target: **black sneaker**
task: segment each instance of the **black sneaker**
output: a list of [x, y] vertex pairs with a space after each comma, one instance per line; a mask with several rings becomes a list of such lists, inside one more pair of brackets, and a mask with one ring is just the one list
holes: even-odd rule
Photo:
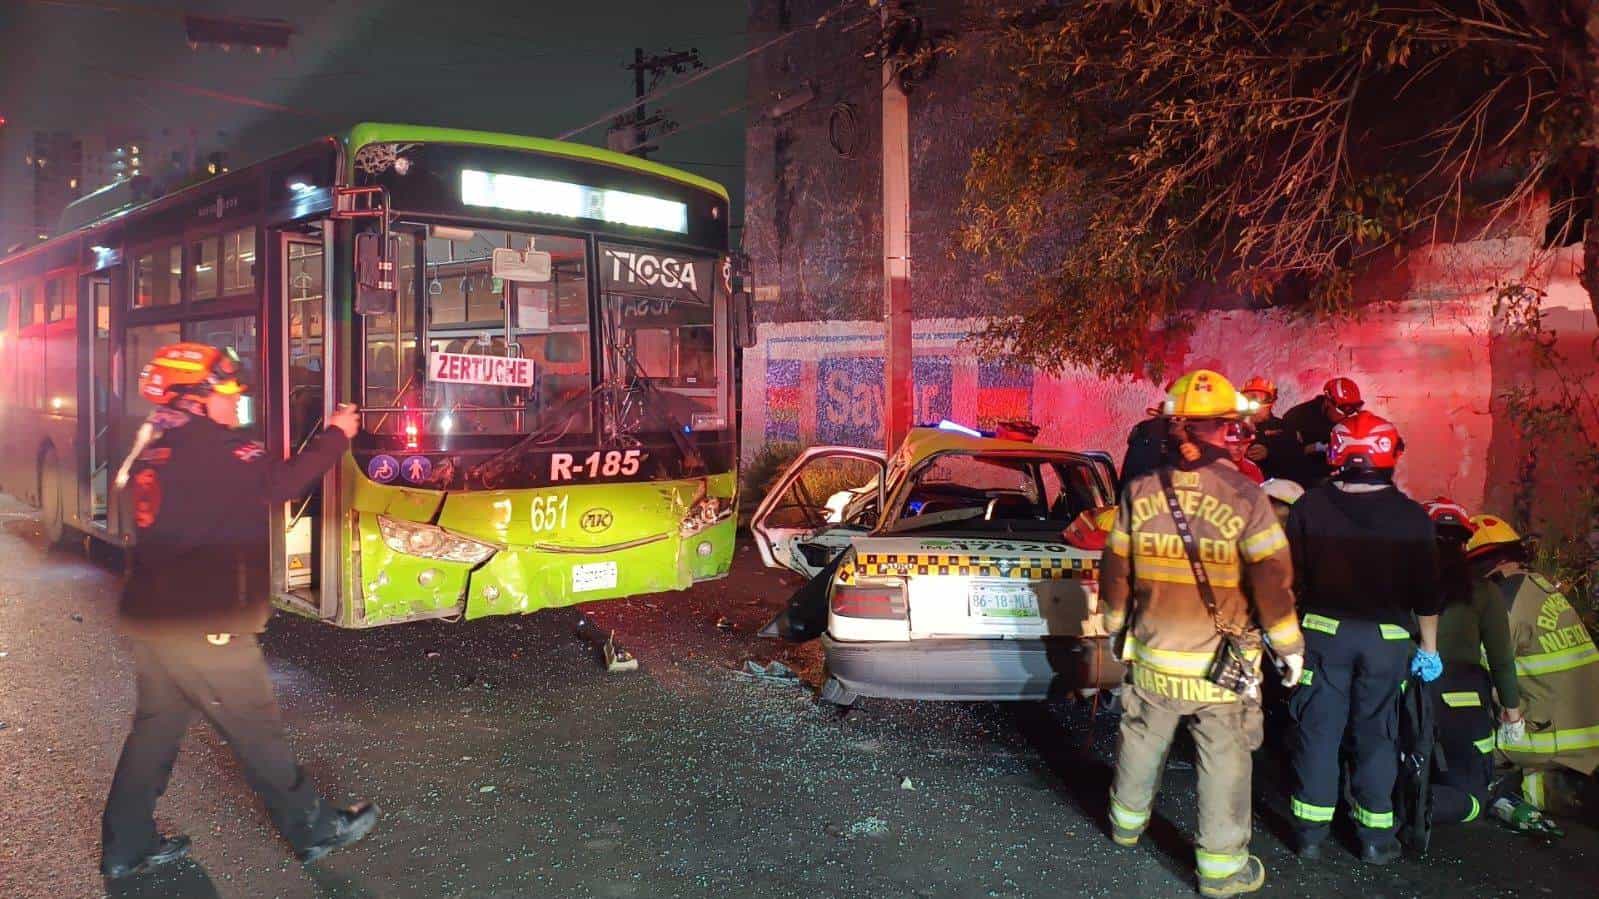
[[297, 853], [299, 860], [305, 863], [314, 862], [335, 850], [352, 844], [364, 838], [372, 829], [376, 822], [379, 811], [374, 803], [363, 801], [347, 809], [335, 810], [335, 828], [332, 836]]
[[1376, 866], [1386, 865], [1399, 858], [1402, 851], [1396, 840], [1383, 844], [1363, 844], [1360, 858], [1362, 862]]
[[142, 858], [130, 863], [110, 863], [102, 862], [101, 872], [107, 879], [119, 879], [146, 871], [186, 857], [190, 851], [191, 841], [187, 835], [163, 836], [155, 849]]

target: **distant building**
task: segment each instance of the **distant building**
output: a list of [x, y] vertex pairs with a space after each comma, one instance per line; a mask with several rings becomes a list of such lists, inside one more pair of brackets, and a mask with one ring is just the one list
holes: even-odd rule
[[30, 225], [37, 236], [41, 237], [53, 232], [62, 209], [83, 192], [83, 143], [75, 134], [62, 131], [34, 131], [32, 149], [26, 161], [32, 168], [32, 196]]
[[17, 132], [14, 127], [0, 131], [0, 250], [56, 232], [62, 210], [73, 200], [120, 181], [147, 175], [158, 193], [168, 192], [188, 182], [228, 171], [228, 154], [216, 149], [228, 136], [217, 131], [211, 140], [202, 140], [198, 130], [164, 129], [154, 134], [138, 128], [115, 126], [93, 134], [58, 131]]

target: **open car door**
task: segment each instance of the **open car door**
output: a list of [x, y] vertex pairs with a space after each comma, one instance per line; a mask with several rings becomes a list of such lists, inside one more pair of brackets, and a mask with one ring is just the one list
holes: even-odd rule
[[756, 510], [750, 524], [764, 563], [769, 567], [783, 567], [807, 577], [814, 577], [850, 545], [852, 539], [875, 528], [883, 507], [884, 452], [850, 447], [823, 446], [806, 449], [791, 463]]
[[1079, 454], [1089, 459], [1103, 480], [1104, 486], [1108, 488], [1108, 494], [1113, 498], [1119, 495], [1119, 482], [1118, 471], [1115, 461], [1111, 455], [1105, 451], [1096, 450], [1083, 452]]

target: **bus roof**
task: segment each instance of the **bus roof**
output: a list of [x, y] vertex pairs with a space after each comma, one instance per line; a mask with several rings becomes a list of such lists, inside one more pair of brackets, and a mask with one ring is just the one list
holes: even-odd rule
[[378, 143], [401, 143], [412, 142], [457, 144], [511, 148], [605, 164], [671, 180], [713, 193], [725, 201], [730, 201], [728, 191], [719, 183], [691, 173], [645, 159], [583, 144], [512, 134], [393, 123], [361, 123], [352, 127], [343, 137], [349, 157], [362, 146]]
[[[74, 223], [74, 230], [53, 234], [46, 240], [26, 245], [9, 254], [0, 246], [0, 259], [20, 258], [72, 234], [102, 225], [111, 220], [164, 205], [181, 196], [215, 188], [219, 181], [242, 178], [257, 165], [267, 164], [326, 142], [342, 143], [349, 158], [360, 147], [376, 143], [430, 142], [516, 149], [604, 164], [670, 180], [712, 193], [725, 201], [731, 201], [726, 188], [716, 182], [691, 173], [655, 162], [588, 145], [511, 134], [393, 123], [358, 123], [346, 131], [236, 169], [155, 197], [128, 194], [124, 203], [98, 210]], [[103, 189], [80, 199], [99, 198], [108, 194]], [[76, 209], [89, 205], [81, 202]]]

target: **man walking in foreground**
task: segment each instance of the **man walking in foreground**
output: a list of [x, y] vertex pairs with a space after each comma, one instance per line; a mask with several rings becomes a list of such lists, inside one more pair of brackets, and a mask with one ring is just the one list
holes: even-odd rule
[[1258, 679], [1262, 647], [1258, 621], [1293, 683], [1299, 679], [1303, 646], [1290, 588], [1292, 578], [1287, 541], [1266, 494], [1233, 466], [1226, 445], [1226, 423], [1246, 412], [1249, 404], [1221, 374], [1199, 369], [1174, 382], [1162, 410], [1185, 442], [1174, 467], [1164, 466], [1127, 484], [1102, 558], [1100, 595], [1108, 634], [1127, 632], [1122, 656], [1129, 662], [1130, 682], [1124, 690], [1117, 768], [1110, 801], [1111, 832], [1117, 845], [1135, 846], [1148, 823], [1168, 751], [1180, 723], [1187, 718], [1197, 751], [1199, 818], [1196, 857], [1200, 893], [1214, 897], [1254, 892], [1265, 884], [1265, 866], [1248, 851], [1251, 829], [1251, 752], [1261, 744], [1263, 726]]
[[292, 755], [257, 638], [271, 612], [266, 591], [250, 589], [249, 575], [265, 567], [270, 503], [284, 503], [300, 495], [342, 456], [359, 426], [354, 406], [344, 406], [328, 417], [329, 426], [300, 455], [288, 460], [270, 459], [261, 444], [242, 437], [240, 363], [232, 351], [187, 342], [164, 347], [140, 374], [140, 394], [160, 407], [141, 428], [134, 450], [116, 480], [133, 506], [139, 534], [120, 608], [121, 629], [130, 637], [137, 678], [137, 711], [116, 770], [104, 814], [102, 874], [115, 879], [182, 858], [190, 848], [187, 836], [161, 836], [152, 814], [166, 786], [183, 736], [196, 715], [204, 715], [235, 752], [252, 787], [262, 796], [277, 827], [304, 862], [365, 837], [378, 814], [370, 802], [339, 810], [325, 804]]

